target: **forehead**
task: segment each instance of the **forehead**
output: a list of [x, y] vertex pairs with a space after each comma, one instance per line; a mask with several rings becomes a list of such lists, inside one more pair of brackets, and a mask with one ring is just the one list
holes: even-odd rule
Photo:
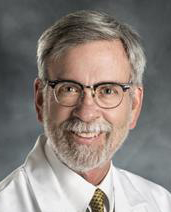
[[65, 79], [76, 80], [82, 83], [86, 84], [90, 84], [102, 81], [114, 81], [123, 82], [128, 81], [130, 76], [131, 70], [131, 66], [130, 64], [124, 48], [120, 40], [115, 40], [113, 41], [95, 41], [84, 44], [79, 45], [68, 50], [61, 56], [58, 60], [50, 62], [48, 68], [49, 75], [51, 79]]

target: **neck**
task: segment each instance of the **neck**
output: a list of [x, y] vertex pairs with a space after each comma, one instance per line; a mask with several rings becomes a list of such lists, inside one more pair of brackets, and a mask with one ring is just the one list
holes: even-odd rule
[[90, 170], [86, 172], [83, 172], [77, 173], [81, 176], [87, 181], [92, 184], [96, 186], [99, 185], [107, 174], [109, 170], [110, 166], [110, 162], [107, 162], [107, 163], [100, 167], [98, 167], [94, 169]]

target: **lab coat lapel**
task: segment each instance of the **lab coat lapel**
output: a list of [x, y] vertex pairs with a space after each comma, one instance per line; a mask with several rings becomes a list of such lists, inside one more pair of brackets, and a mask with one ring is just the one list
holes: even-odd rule
[[66, 202], [64, 202], [60, 185], [57, 180], [52, 170], [45, 157], [43, 150], [43, 146], [45, 143], [45, 138], [41, 136], [36, 143], [35, 147], [34, 148], [31, 153], [30, 153], [26, 162], [26, 170], [28, 177], [29, 183], [30, 183], [33, 190], [34, 195], [38, 205], [41, 212], [50, 212], [48, 211], [54, 212], [58, 211], [62, 212], [66, 211], [65, 208]]

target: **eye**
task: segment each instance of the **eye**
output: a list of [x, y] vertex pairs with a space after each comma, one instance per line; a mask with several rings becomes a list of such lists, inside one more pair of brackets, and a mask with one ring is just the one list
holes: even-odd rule
[[105, 94], [112, 94], [113, 92], [114, 91], [110, 88], [105, 88], [101, 91]]
[[67, 85], [68, 86], [64, 86], [60, 89], [62, 89], [62, 91], [67, 92], [77, 92], [77, 88], [73, 86]]
[[65, 84], [59, 85], [59, 87], [57, 87], [57, 91], [56, 91], [58, 95], [62, 96], [66, 96], [77, 95], [80, 93], [80, 89], [78, 88], [79, 87], [71, 83], [67, 83]]
[[105, 96], [110, 95], [108, 96], [113, 95], [118, 95], [118, 91], [116, 87], [114, 86], [104, 86], [100, 88], [100, 94], [103, 95], [107, 95]]

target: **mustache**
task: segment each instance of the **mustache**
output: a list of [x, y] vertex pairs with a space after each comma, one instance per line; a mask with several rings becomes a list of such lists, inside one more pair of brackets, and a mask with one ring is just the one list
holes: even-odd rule
[[76, 117], [73, 117], [65, 121], [61, 124], [60, 129], [64, 130], [65, 131], [71, 131], [77, 133], [91, 133], [95, 132], [99, 133], [103, 132], [107, 133], [111, 132], [113, 128], [112, 124], [111, 124], [107, 121], [103, 120], [103, 121], [98, 120], [90, 122], [85, 122]]

